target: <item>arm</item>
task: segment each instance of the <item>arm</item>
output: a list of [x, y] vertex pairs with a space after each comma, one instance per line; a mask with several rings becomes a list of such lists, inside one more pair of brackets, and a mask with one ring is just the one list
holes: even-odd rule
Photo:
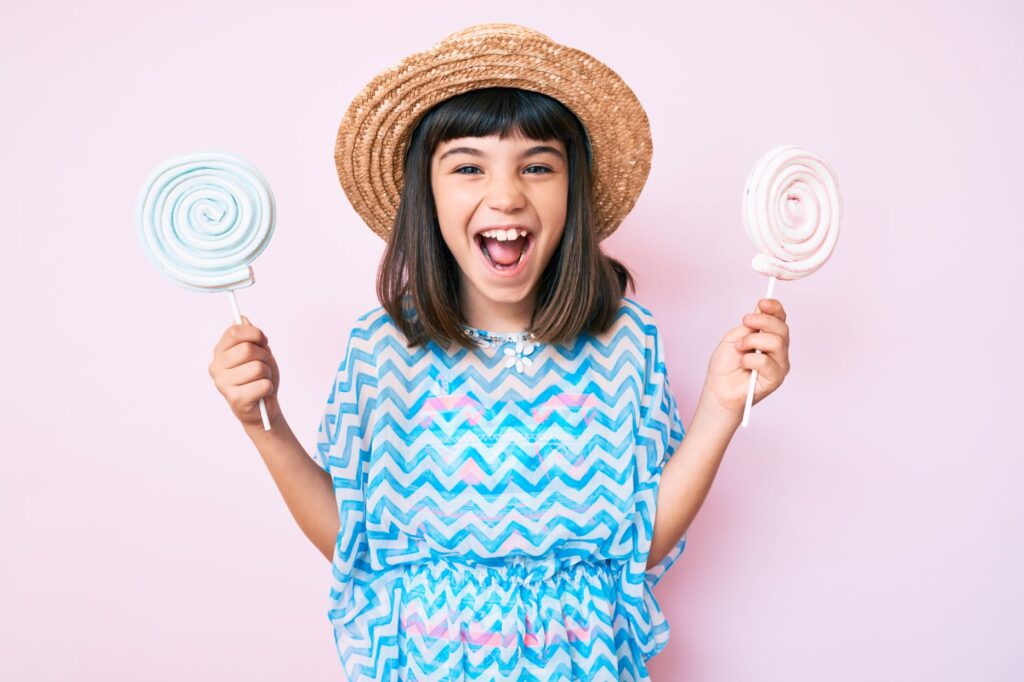
[[340, 524], [332, 477], [310, 457], [294, 435], [282, 414], [278, 412], [272, 420], [270, 431], [265, 431], [260, 423], [244, 423], [245, 431], [258, 450], [293, 517], [307, 537], [327, 559], [331, 562]]
[[741, 324], [725, 334], [710, 359], [708, 373], [690, 426], [678, 449], [679, 456], [671, 456], [663, 467], [647, 568], [649, 569], [669, 553], [687, 530], [703, 503], [713, 482], [726, 449], [742, 419], [751, 370], [759, 370], [752, 404], [756, 404], [779, 387], [790, 370], [789, 345], [790, 335], [783, 306], [777, 299], [760, 299], [756, 312], [744, 316]]
[[664, 558], [681, 538], [697, 514], [707, 496], [727, 447], [741, 420], [741, 416], [724, 410], [702, 393], [697, 408], [676, 457], [672, 456], [664, 466], [658, 492], [655, 522], [647, 565], [648, 570]]

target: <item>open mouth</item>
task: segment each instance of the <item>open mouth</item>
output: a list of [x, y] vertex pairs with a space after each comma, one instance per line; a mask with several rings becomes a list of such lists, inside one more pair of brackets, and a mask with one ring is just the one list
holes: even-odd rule
[[485, 263], [494, 273], [504, 276], [514, 276], [523, 270], [533, 248], [534, 238], [530, 232], [513, 240], [501, 241], [478, 234], [474, 239]]

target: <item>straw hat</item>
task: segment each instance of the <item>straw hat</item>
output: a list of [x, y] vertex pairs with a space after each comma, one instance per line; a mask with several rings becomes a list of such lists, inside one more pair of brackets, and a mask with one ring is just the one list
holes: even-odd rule
[[341, 185], [353, 206], [374, 233], [387, 241], [397, 212], [402, 185], [404, 155], [412, 133], [422, 115], [439, 102], [471, 90], [492, 87], [510, 87], [539, 92], [562, 102], [580, 119], [589, 134], [598, 236], [601, 240], [611, 234], [632, 209], [650, 172], [652, 144], [648, 118], [636, 95], [615, 72], [589, 54], [558, 43], [534, 30], [514, 24], [491, 23], [472, 26], [450, 35], [426, 50], [412, 54], [374, 77], [352, 101], [341, 122], [336, 139], [335, 159]]

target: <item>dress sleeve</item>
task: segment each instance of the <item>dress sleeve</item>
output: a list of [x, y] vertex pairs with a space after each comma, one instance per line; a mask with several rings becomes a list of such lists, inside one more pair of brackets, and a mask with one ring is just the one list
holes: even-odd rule
[[356, 602], [364, 600], [357, 593], [361, 580], [369, 571], [369, 551], [365, 522], [365, 493], [377, 392], [377, 374], [374, 357], [366, 329], [357, 325], [350, 333], [344, 354], [336, 372], [320, 422], [315, 459], [332, 477], [340, 521], [333, 560], [332, 599], [333, 609], [346, 617], [357, 613]]
[[[685, 431], [679, 413], [678, 405], [671, 388], [667, 374], [663, 340], [657, 326], [651, 323], [652, 336], [648, 337], [649, 360], [647, 367], [642, 405], [641, 431], [649, 445], [647, 461], [648, 469], [648, 480], [655, 494], [655, 503], [663, 469], [680, 445], [685, 435]], [[686, 532], [668, 554], [646, 572], [645, 580], [653, 587], [681, 555], [686, 545]], [[649, 533], [653, 536], [653, 522]]]
[[[357, 473], [351, 466], [358, 466], [368, 451], [369, 436], [367, 427], [376, 401], [377, 376], [372, 354], [367, 347], [365, 335], [357, 326], [351, 330], [341, 362], [336, 371], [321, 418], [318, 432], [317, 449], [313, 457], [325, 471], [335, 476], [335, 487], [339, 485], [338, 474]], [[341, 481], [342, 485], [352, 483], [350, 479]]]
[[681, 554], [686, 543], [685, 534], [665, 558], [648, 571], [646, 566], [653, 534], [659, 484], [664, 465], [677, 449], [685, 435], [677, 404], [668, 382], [662, 339], [653, 318], [648, 312], [643, 318], [644, 342], [644, 372], [639, 378], [642, 391], [635, 437], [636, 467], [636, 507], [632, 523], [633, 553], [624, 565], [621, 586], [621, 598], [631, 631], [633, 643], [641, 660], [646, 661], [661, 651], [669, 640], [670, 627], [654, 594], [653, 587]]

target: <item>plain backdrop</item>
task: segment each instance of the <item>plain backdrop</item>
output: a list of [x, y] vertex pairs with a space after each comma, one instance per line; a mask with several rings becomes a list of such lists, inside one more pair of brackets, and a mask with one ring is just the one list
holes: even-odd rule
[[629, 82], [649, 113], [655, 149], [650, 177], [633, 212], [603, 247], [638, 274], [637, 299], [653, 311], [664, 333], [671, 382], [688, 425], [713, 345], [765, 292], [767, 280], [754, 272], [740, 211], [744, 180], [757, 159], [775, 144], [797, 144], [826, 159], [838, 175], [845, 210], [838, 247], [824, 268], [807, 279], [777, 284], [792, 329], [792, 372], [735, 436], [682, 557], [656, 589], [671, 624], [671, 642], [650, 664], [654, 680], [1014, 680], [1024, 678], [1022, 506], [1020, 272], [1024, 167], [1024, 5], [1015, 0], [975, 2], [464, 3], [332, 2], [4, 2], [0, 19], [0, 231], [0, 413], [2, 420], [0, 603], [0, 677], [9, 680], [341, 680], [327, 610], [330, 566], [296, 526], [260, 459], [206, 373], [213, 346], [232, 319], [228, 298], [179, 289], [156, 272], [140, 249], [133, 215], [137, 194], [150, 172], [167, 157], [211, 148], [241, 154], [264, 172], [278, 200], [277, 231], [255, 266], [257, 284], [238, 293], [242, 310], [269, 335], [281, 366], [284, 413], [307, 449], [314, 447], [321, 411], [355, 317], [375, 306], [374, 277], [384, 243], [366, 228], [343, 195], [332, 161], [336, 128], [350, 100], [378, 71], [472, 23], [519, 22], [598, 57]]

